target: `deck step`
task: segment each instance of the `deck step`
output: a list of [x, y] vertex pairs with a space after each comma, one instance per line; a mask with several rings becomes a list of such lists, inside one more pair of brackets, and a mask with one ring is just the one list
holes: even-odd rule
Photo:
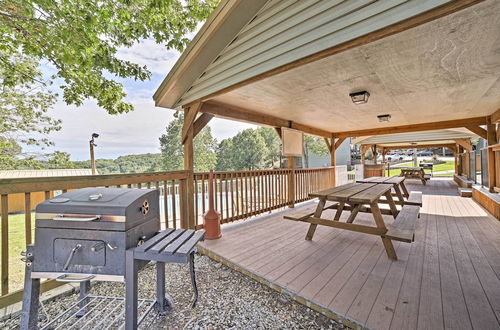
[[420, 207], [415, 205], [405, 205], [399, 213], [394, 221], [389, 227], [388, 231], [384, 236], [390, 239], [410, 243], [414, 241], [414, 237], [416, 222], [419, 216]]
[[456, 183], [461, 187], [466, 188], [471, 188], [474, 183], [474, 181], [470, 180], [467, 178], [463, 176], [455, 174], [453, 178]]
[[460, 187], [459, 189], [458, 187], [459, 193], [459, 195], [462, 197], [472, 197], [472, 188], [464, 188]]
[[417, 206], [422, 207], [422, 192], [418, 191], [411, 191], [410, 193], [407, 201], [405, 201], [405, 205], [413, 205]]

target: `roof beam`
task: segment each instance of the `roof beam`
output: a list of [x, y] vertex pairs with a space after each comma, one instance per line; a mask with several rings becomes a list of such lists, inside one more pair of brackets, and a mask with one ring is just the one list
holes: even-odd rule
[[470, 152], [473, 150], [472, 145], [470, 139], [455, 139], [456, 144], [462, 147], [466, 150]]
[[209, 100], [217, 96], [247, 85], [264, 79], [325, 58], [348, 50], [354, 48], [359, 47], [384, 38], [407, 30], [423, 24], [448, 15], [479, 3], [485, 0], [454, 0], [420, 14], [357, 38], [294, 61], [260, 74], [217, 91], [203, 97], [198, 101], [204, 101]]
[[383, 149], [391, 150], [408, 149], [414, 149], [433, 148], [438, 148], [445, 147], [453, 150], [455, 146], [455, 144], [424, 144], [420, 145], [410, 145], [390, 146], [384, 146]]
[[399, 133], [420, 131], [433, 130], [473, 126], [486, 125], [489, 121], [489, 117], [473, 117], [475, 118], [470, 118], [455, 120], [425, 123], [417, 124], [388, 127], [341, 132], [334, 133], [334, 137], [351, 137], [373, 135], [377, 135], [394, 134]]
[[499, 109], [493, 113], [490, 117], [491, 119], [491, 123], [495, 123], [500, 122], [500, 109]]
[[214, 116], [214, 115], [207, 113], [203, 113], [194, 121], [193, 126], [194, 133], [193, 131], [193, 136], [196, 137], [199, 132], [207, 125]]
[[466, 128], [470, 131], [484, 139], [487, 139], [487, 131], [483, 128], [479, 126], [468, 126], [464, 127]]
[[284, 127], [296, 129], [308, 134], [315, 135], [328, 138], [332, 137], [333, 133], [298, 123], [272, 116], [255, 112], [245, 109], [212, 101], [208, 101], [203, 103], [199, 111], [203, 113], [208, 113], [217, 117], [229, 119], [267, 126], [278, 127]]

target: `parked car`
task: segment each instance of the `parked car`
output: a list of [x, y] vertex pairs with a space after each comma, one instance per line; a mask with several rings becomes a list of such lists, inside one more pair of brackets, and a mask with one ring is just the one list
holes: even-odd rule
[[433, 156], [433, 153], [429, 151], [424, 151], [420, 152], [416, 155], [425, 157], [428, 156]]

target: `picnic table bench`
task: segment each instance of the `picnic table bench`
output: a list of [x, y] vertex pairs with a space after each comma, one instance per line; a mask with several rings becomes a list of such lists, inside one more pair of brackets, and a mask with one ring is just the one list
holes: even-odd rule
[[419, 167], [408, 167], [406, 168], [401, 168], [401, 172], [400, 176], [402, 176], [406, 178], [413, 178], [420, 179], [423, 185], [426, 185], [427, 180], [430, 180], [431, 176], [430, 175], [425, 173], [423, 168]]
[[[403, 205], [402, 209], [398, 210], [391, 194], [394, 183], [362, 183], [351, 183], [309, 194], [309, 196], [318, 198], [319, 202], [314, 213], [306, 212], [305, 214], [300, 212], [285, 215], [284, 219], [310, 223], [309, 229], [306, 235], [306, 240], [312, 240], [317, 226], [321, 225], [380, 236], [389, 259], [398, 260], [391, 240], [397, 240], [408, 243], [413, 242], [415, 227], [420, 208], [416, 205]], [[355, 219], [359, 212], [367, 212], [373, 215], [375, 226], [364, 225], [354, 223]], [[333, 209], [337, 210], [332, 220], [321, 217], [326, 209]], [[382, 214], [391, 214], [395, 220], [387, 227]], [[380, 208], [379, 204], [382, 196], [386, 197], [385, 202], [389, 204], [389, 210]], [[345, 222], [339, 221], [343, 211], [350, 211], [350, 215]], [[327, 201], [334, 202], [332, 205], [326, 206]]]

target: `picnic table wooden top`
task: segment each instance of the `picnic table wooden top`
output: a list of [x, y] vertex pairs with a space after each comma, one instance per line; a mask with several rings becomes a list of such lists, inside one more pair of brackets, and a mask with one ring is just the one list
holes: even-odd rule
[[419, 171], [424, 170], [420, 167], [405, 167], [400, 169], [402, 170], [400, 171]]
[[328, 189], [319, 192], [308, 194], [311, 197], [325, 198], [330, 201], [337, 201], [359, 203], [371, 203], [377, 200], [388, 191], [390, 191], [393, 185], [392, 184], [358, 183], [350, 183], [348, 184]]
[[362, 183], [375, 183], [377, 184], [382, 183], [399, 184], [405, 180], [405, 177], [398, 176], [384, 177], [374, 176], [376, 177], [373, 177], [357, 180], [357, 182]]

